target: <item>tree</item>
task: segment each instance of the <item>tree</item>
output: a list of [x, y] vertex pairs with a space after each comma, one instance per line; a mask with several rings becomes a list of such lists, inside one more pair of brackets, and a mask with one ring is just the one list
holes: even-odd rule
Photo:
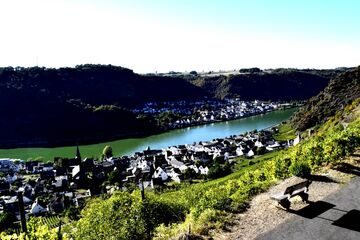
[[184, 179], [190, 179], [188, 180], [192, 179], [194, 179], [198, 176], [197, 175], [194, 169], [190, 168], [188, 168], [184, 171], [183, 175]]
[[103, 150], [102, 154], [103, 158], [109, 158], [113, 156], [113, 151], [111, 146], [110, 145], [106, 145]]
[[65, 212], [65, 216], [71, 220], [75, 221], [80, 219], [80, 210], [79, 208], [74, 206], [70, 206]]
[[117, 183], [120, 184], [122, 183], [122, 179], [121, 172], [119, 169], [116, 169], [111, 172], [110, 173], [108, 179], [109, 183], [113, 185]]
[[17, 221], [17, 219], [15, 215], [11, 213], [7, 212], [2, 212], [4, 213], [0, 213], [0, 232], [7, 230], [5, 229], [13, 228], [14, 226], [13, 222]]

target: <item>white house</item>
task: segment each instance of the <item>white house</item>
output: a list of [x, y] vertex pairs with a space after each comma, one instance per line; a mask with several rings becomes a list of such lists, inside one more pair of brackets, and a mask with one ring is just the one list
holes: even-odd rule
[[296, 135], [298, 136], [294, 139], [293, 144], [295, 146], [300, 143], [301, 138], [299, 134]]
[[8, 158], [0, 158], [0, 171], [4, 171], [6, 172], [10, 170], [15, 171], [13, 172], [18, 172], [19, 170], [19, 166], [15, 164], [13, 160]]
[[168, 173], [167, 173], [170, 178], [174, 181], [180, 183], [181, 181], [178, 173], [172, 168]]
[[177, 160], [174, 156], [170, 156], [168, 159], [168, 162], [172, 167], [181, 169], [182, 166], [184, 166], [184, 163]]
[[148, 165], [146, 160], [141, 160], [140, 162], [139, 160], [138, 167], [139, 168], [143, 171], [150, 171], [150, 166]]
[[260, 142], [258, 139], [255, 143], [255, 146], [258, 147], [262, 147], [265, 146], [261, 143], [263, 142]]
[[188, 167], [186, 165], [182, 165], [179, 169], [183, 174]]
[[241, 148], [239, 146], [236, 150], [236, 154], [237, 156], [241, 156], [244, 155], [244, 154]]
[[72, 177], [75, 177], [80, 171], [80, 165], [78, 165], [74, 166], [74, 168], [72, 170]]
[[17, 176], [16, 174], [13, 174], [13, 176], [10, 176], [9, 173], [6, 177], [6, 181], [9, 183], [12, 183], [19, 178]]
[[199, 170], [197, 166], [195, 165], [190, 165], [189, 168], [193, 169], [197, 175], [199, 172]]
[[205, 175], [207, 175], [209, 171], [208, 167], [205, 167], [205, 168], [201, 166], [199, 167], [200, 173], [200, 174]]
[[246, 155], [249, 157], [251, 157], [255, 155], [254, 151], [252, 150], [250, 150]]
[[[13, 196], [8, 199], [4, 199], [4, 202], [8, 204], [9, 203], [13, 203], [17, 201], [18, 201], [18, 200], [17, 196]], [[24, 205], [27, 205], [31, 203], [31, 200], [25, 196], [23, 196], [23, 201]]]
[[277, 142], [276, 142], [272, 144], [267, 146], [266, 149], [269, 151], [274, 151], [272, 150], [276, 149], [280, 147], [280, 144]]
[[158, 167], [155, 171], [153, 177], [156, 178], [160, 178], [164, 181], [166, 181], [168, 178], [168, 176], [166, 172], [160, 167]]
[[36, 201], [32, 204], [30, 212], [31, 213], [35, 215], [46, 212], [47, 210], [47, 209], [43, 207], [39, 204], [37, 198]]

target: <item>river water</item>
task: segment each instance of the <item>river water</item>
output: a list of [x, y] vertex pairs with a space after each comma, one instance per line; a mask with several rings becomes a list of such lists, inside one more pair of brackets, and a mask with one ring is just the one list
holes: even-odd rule
[[[288, 109], [286, 110], [280, 110], [241, 119], [223, 122], [213, 123], [205, 125], [197, 126], [174, 130], [164, 133], [146, 137], [125, 139], [96, 144], [86, 145], [80, 146], [80, 149], [82, 157], [96, 157], [100, 156], [105, 145], [110, 145], [113, 149], [114, 156], [129, 155], [137, 151], [141, 151], [145, 149], [149, 146], [152, 149], [160, 149], [169, 146], [184, 144], [190, 144], [194, 142], [205, 141], [211, 140], [217, 138], [223, 138], [232, 135], [236, 135], [256, 129], [259, 130], [267, 128], [280, 123], [283, 121], [288, 119], [297, 109]], [[57, 156], [66, 157], [75, 157], [75, 146], [70, 147], [44, 148], [23, 148], [4, 150], [0, 149], [0, 158], [6, 157], [25, 159], [41, 156], [47, 160], [53, 160], [53, 157]]]

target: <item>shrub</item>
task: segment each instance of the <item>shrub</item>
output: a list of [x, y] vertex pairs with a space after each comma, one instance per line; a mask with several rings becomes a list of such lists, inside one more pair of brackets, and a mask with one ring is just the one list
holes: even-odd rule
[[9, 212], [2, 212], [4, 213], [0, 213], [0, 232], [4, 231], [10, 228], [13, 228], [14, 226], [14, 222], [18, 220], [17, 219], [15, 215]]
[[290, 173], [296, 176], [301, 177], [308, 177], [310, 175], [311, 171], [311, 169], [308, 163], [304, 161], [294, 161], [289, 168]]
[[275, 162], [275, 171], [274, 173], [276, 178], [280, 178], [280, 179], [288, 177], [290, 175], [289, 168], [291, 164], [291, 162], [290, 158], [283, 157], [279, 157], [274, 160]]

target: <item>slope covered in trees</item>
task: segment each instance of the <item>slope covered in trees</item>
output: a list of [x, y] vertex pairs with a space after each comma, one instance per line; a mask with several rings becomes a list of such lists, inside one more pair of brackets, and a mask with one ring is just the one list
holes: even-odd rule
[[204, 91], [180, 78], [176, 77], [143, 76], [133, 73], [131, 70], [119, 67], [96, 65], [82, 65], [75, 68], [50, 69], [37, 67], [31, 68], [0, 68], [0, 112], [1, 116], [0, 123], [0, 131], [2, 136], [0, 140], [1, 147], [6, 147], [32, 145], [44, 145], [74, 144], [76, 140], [85, 141], [97, 141], [104, 138], [125, 136], [150, 133], [158, 130], [157, 126], [145, 119], [138, 119], [129, 111], [125, 109], [150, 101], [168, 101], [198, 99], [206, 95]]
[[193, 100], [212, 97], [219, 98], [240, 96], [244, 100], [256, 99], [271, 100], [282, 100], [305, 99], [316, 94], [326, 85], [329, 78], [342, 70], [292, 70], [284, 69], [274, 70], [270, 73], [256, 72], [230, 76], [208, 77], [195, 74], [186, 74], [174, 76], [167, 76], [151, 74], [145, 75], [139, 75], [128, 69], [109, 65], [81, 65], [74, 68], [66, 68], [54, 69], [35, 67], [29, 68], [13, 67], [0, 68], [0, 129], [1, 135], [0, 144], [1, 148], [20, 146], [48, 146], [73, 144], [77, 141], [83, 143], [153, 133], [159, 131], [159, 127], [149, 118], [137, 119], [135, 115], [127, 110], [136, 106], [140, 106], [146, 102], [155, 101]]
[[357, 67], [356, 69], [343, 73], [337, 76], [330, 81], [328, 86], [316, 96], [308, 100], [308, 101], [299, 111], [295, 113], [291, 121], [293, 126], [298, 130], [303, 130], [314, 126], [317, 124], [325, 122], [328, 118], [332, 116], [338, 111], [344, 108], [348, 104], [354, 100], [360, 97], [360, 67]]
[[226, 76], [222, 75], [211, 77], [199, 77], [191, 80], [192, 83], [204, 89], [213, 96], [218, 98], [233, 97], [239, 97], [244, 100], [251, 100], [255, 99], [264, 100], [305, 100], [319, 93], [328, 83], [329, 79], [344, 71], [344, 69], [332, 70], [308, 70], [286, 69], [277, 69], [273, 70], [256, 72], [252, 72]]

